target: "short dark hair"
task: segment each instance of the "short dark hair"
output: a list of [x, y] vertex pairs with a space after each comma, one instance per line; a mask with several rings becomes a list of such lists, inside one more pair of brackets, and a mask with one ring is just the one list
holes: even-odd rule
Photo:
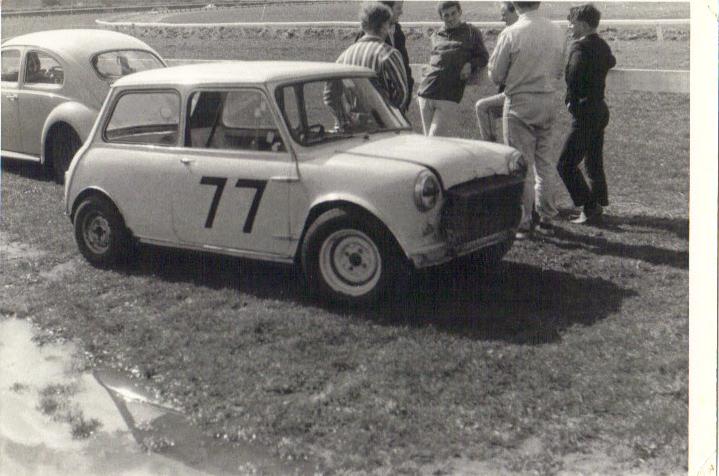
[[581, 21], [587, 23], [592, 28], [597, 28], [601, 18], [601, 12], [591, 4], [584, 4], [586, 5], [577, 6], [570, 8], [570, 12], [568, 18], [569, 21]]
[[393, 8], [396, 2], [397, 1], [381, 1], [378, 3], [380, 3], [389, 7], [389, 8]]
[[459, 1], [440, 1], [437, 6], [437, 10], [441, 17], [441, 15], [443, 10], [449, 9], [453, 7], [457, 7], [461, 12], [461, 6]]
[[373, 2], [363, 5], [359, 13], [359, 17], [362, 30], [377, 33], [381, 27], [385, 22], [390, 22], [392, 18], [393, 14], [389, 7], [379, 2]]
[[541, 2], [537, 1], [515, 1], [511, 3], [513, 3], [515, 7], [517, 7], [521, 9], [530, 9], [535, 8], [539, 6]]
[[500, 2], [505, 6], [506, 6], [507, 10], [511, 12], [515, 12], [516, 9], [514, 5], [514, 2], [510, 1], [502, 1], [504, 2]]

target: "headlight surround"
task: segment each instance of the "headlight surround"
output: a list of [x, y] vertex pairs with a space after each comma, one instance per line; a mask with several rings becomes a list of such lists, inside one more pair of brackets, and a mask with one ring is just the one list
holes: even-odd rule
[[514, 176], [523, 177], [527, 175], [528, 166], [526, 161], [523, 156], [519, 151], [515, 151], [510, 157], [508, 165], [509, 173]]
[[438, 179], [430, 170], [423, 170], [416, 178], [414, 190], [414, 198], [417, 208], [421, 211], [425, 212], [434, 208], [438, 201], [441, 193], [441, 187]]

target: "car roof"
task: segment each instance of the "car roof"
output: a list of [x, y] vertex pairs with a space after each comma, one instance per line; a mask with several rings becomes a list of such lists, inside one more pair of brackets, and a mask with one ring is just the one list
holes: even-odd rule
[[198, 63], [143, 71], [126, 76], [116, 81], [113, 86], [118, 87], [127, 86], [168, 85], [241, 84], [264, 83], [291, 80], [303, 80], [335, 76], [371, 76], [375, 73], [367, 68], [357, 66], [323, 62], [295, 61], [223, 61], [219, 62]]
[[101, 51], [120, 49], [140, 49], [154, 51], [147, 44], [132, 36], [117, 32], [97, 29], [62, 29], [60, 30], [48, 30], [20, 35], [2, 43], [2, 47], [13, 46], [28, 46], [41, 48], [68, 56], [81, 57], [90, 57]]

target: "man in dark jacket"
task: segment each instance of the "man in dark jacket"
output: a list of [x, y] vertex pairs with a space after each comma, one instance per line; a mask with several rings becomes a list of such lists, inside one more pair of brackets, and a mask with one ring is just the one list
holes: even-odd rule
[[478, 80], [480, 72], [487, 64], [489, 55], [484, 44], [480, 30], [462, 20], [462, 10], [459, 1], [440, 1], [437, 8], [438, 14], [445, 25], [431, 35], [430, 65], [418, 88], [418, 101], [424, 134], [428, 136], [456, 136], [461, 130], [457, 123], [460, 116], [459, 107], [467, 84]]
[[[573, 118], [570, 133], [564, 145], [557, 167], [559, 173], [575, 205], [583, 208], [579, 216], [572, 221], [577, 224], [598, 219], [602, 213], [602, 207], [608, 205], [608, 195], [603, 163], [603, 154], [604, 132], [609, 120], [609, 110], [604, 100], [605, 82], [608, 71], [616, 65], [616, 60], [606, 42], [598, 36], [597, 31], [601, 14], [592, 4], [572, 7], [568, 18], [572, 35], [576, 40], [571, 46], [566, 72], [567, 93], [565, 103]], [[585, 165], [589, 186], [579, 169], [579, 165], [586, 156]]]
[[[403, 1], [380, 1], [379, 3], [383, 4], [391, 9], [393, 14], [389, 32], [385, 42], [399, 51], [402, 57], [407, 78], [407, 87], [409, 94], [406, 102], [401, 109], [404, 113], [408, 109], [411, 99], [411, 95], [414, 83], [410, 66], [409, 58], [406, 46], [406, 38], [398, 21], [403, 12]], [[355, 38], [355, 42], [365, 35], [365, 31], [360, 31]]]

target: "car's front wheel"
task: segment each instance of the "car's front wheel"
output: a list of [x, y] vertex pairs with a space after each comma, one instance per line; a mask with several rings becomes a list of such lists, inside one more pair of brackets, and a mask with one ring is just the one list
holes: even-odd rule
[[356, 304], [368, 304], [374, 302], [391, 290], [396, 282], [395, 278], [407, 273], [406, 261], [388, 231], [376, 220], [357, 212], [335, 208], [320, 215], [311, 225], [303, 242], [301, 255], [303, 270], [310, 290], [333, 301]]
[[129, 251], [130, 235], [121, 216], [113, 204], [102, 196], [93, 195], [84, 199], [77, 209], [74, 220], [75, 239], [82, 254], [93, 266], [106, 267], [115, 264]]

